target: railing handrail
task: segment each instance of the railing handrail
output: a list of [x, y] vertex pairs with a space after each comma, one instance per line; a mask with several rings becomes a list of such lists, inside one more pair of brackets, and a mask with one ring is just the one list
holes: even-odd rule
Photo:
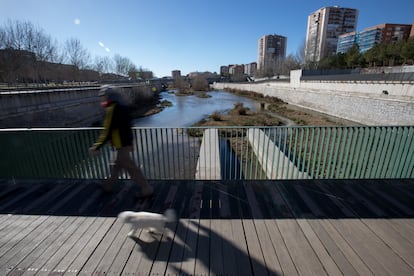
[[[146, 176], [151, 179], [194, 179], [200, 157], [209, 158], [202, 151], [211, 151], [211, 144], [216, 146], [221, 158], [213, 160], [203, 160], [203, 167], [206, 171], [220, 162], [222, 177], [230, 179], [253, 179], [362, 178], [414, 178], [414, 126], [244, 126], [201, 127], [133, 127], [135, 140], [133, 158], [143, 169]], [[0, 155], [0, 177], [39, 177], [104, 178], [109, 176], [110, 147], [105, 147], [99, 157], [88, 157], [87, 149], [95, 140], [101, 131], [102, 127], [87, 127], [83, 128], [30, 128], [0, 129], [0, 142], [3, 154]], [[217, 129], [219, 143], [203, 140], [206, 145], [201, 144], [201, 136], [207, 128]]]

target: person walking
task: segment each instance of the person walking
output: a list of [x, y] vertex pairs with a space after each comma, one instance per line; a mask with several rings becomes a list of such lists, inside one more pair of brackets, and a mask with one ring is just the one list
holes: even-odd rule
[[111, 142], [113, 150], [111, 161], [111, 175], [101, 186], [105, 192], [111, 192], [114, 184], [122, 170], [123, 169], [127, 171], [133, 181], [137, 183], [141, 189], [141, 193], [135, 195], [140, 198], [149, 197], [153, 195], [153, 188], [148, 182], [140, 169], [131, 158], [130, 154], [133, 149], [132, 143], [133, 139], [131, 124], [131, 117], [129, 113], [129, 108], [124, 104], [122, 99], [116, 88], [112, 86], [102, 86], [98, 95], [101, 97], [101, 104], [105, 109], [104, 128], [97, 140], [89, 149], [89, 152], [92, 156], [98, 154], [101, 147], [107, 142]]

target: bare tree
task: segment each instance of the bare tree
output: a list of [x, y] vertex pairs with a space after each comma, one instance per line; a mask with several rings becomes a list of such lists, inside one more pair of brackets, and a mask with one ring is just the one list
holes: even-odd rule
[[71, 38], [66, 41], [65, 45], [65, 49], [69, 64], [73, 65], [79, 69], [85, 69], [89, 63], [90, 57], [90, 55], [87, 49], [83, 47], [78, 39], [74, 38]]
[[119, 54], [115, 54], [114, 57], [115, 72], [118, 74], [125, 76], [127, 76], [130, 70], [136, 67], [129, 58], [120, 56]]
[[96, 56], [95, 59], [94, 69], [100, 73], [100, 74], [109, 73], [113, 71], [113, 64], [112, 60], [108, 57], [106, 57]]

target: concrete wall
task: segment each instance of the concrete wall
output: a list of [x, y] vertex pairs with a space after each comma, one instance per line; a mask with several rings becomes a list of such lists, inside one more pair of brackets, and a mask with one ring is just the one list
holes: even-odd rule
[[[24, 128], [47, 127], [86, 127], [90, 126], [94, 123], [102, 121], [103, 113], [98, 94], [100, 87], [94, 87], [90, 88], [83, 88], [29, 91], [19, 92], [4, 92], [0, 93], [0, 128]], [[119, 88], [127, 104], [133, 103], [137, 98], [142, 99], [148, 99], [154, 96], [149, 87], [142, 86], [124, 86]]]
[[[257, 92], [267, 96], [277, 97], [290, 104], [324, 113], [333, 116], [345, 119], [366, 125], [414, 125], [414, 82], [408, 82], [391, 83], [379, 82], [339, 82], [315, 81], [309, 82], [300, 80], [301, 74], [301, 70], [291, 71], [291, 77], [290, 82], [283, 83], [277, 82], [239, 84], [233, 83], [216, 83], [212, 85], [216, 89], [222, 89], [229, 88]], [[383, 93], [384, 89], [388, 94]]]

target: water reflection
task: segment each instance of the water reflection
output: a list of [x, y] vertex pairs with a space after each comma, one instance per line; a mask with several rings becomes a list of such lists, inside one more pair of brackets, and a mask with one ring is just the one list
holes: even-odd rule
[[213, 91], [207, 93], [212, 97], [208, 98], [201, 98], [194, 95], [188, 96], [176, 96], [175, 94], [166, 92], [161, 93], [161, 101], [166, 100], [171, 102], [174, 106], [167, 107], [161, 112], [151, 116], [139, 118], [134, 120], [134, 125], [140, 127], [188, 127], [206, 117], [216, 111], [225, 112], [233, 108], [235, 103], [242, 102], [246, 108], [247, 107], [254, 111], [260, 109], [260, 103], [254, 100], [248, 98], [242, 97], [223, 91]]

